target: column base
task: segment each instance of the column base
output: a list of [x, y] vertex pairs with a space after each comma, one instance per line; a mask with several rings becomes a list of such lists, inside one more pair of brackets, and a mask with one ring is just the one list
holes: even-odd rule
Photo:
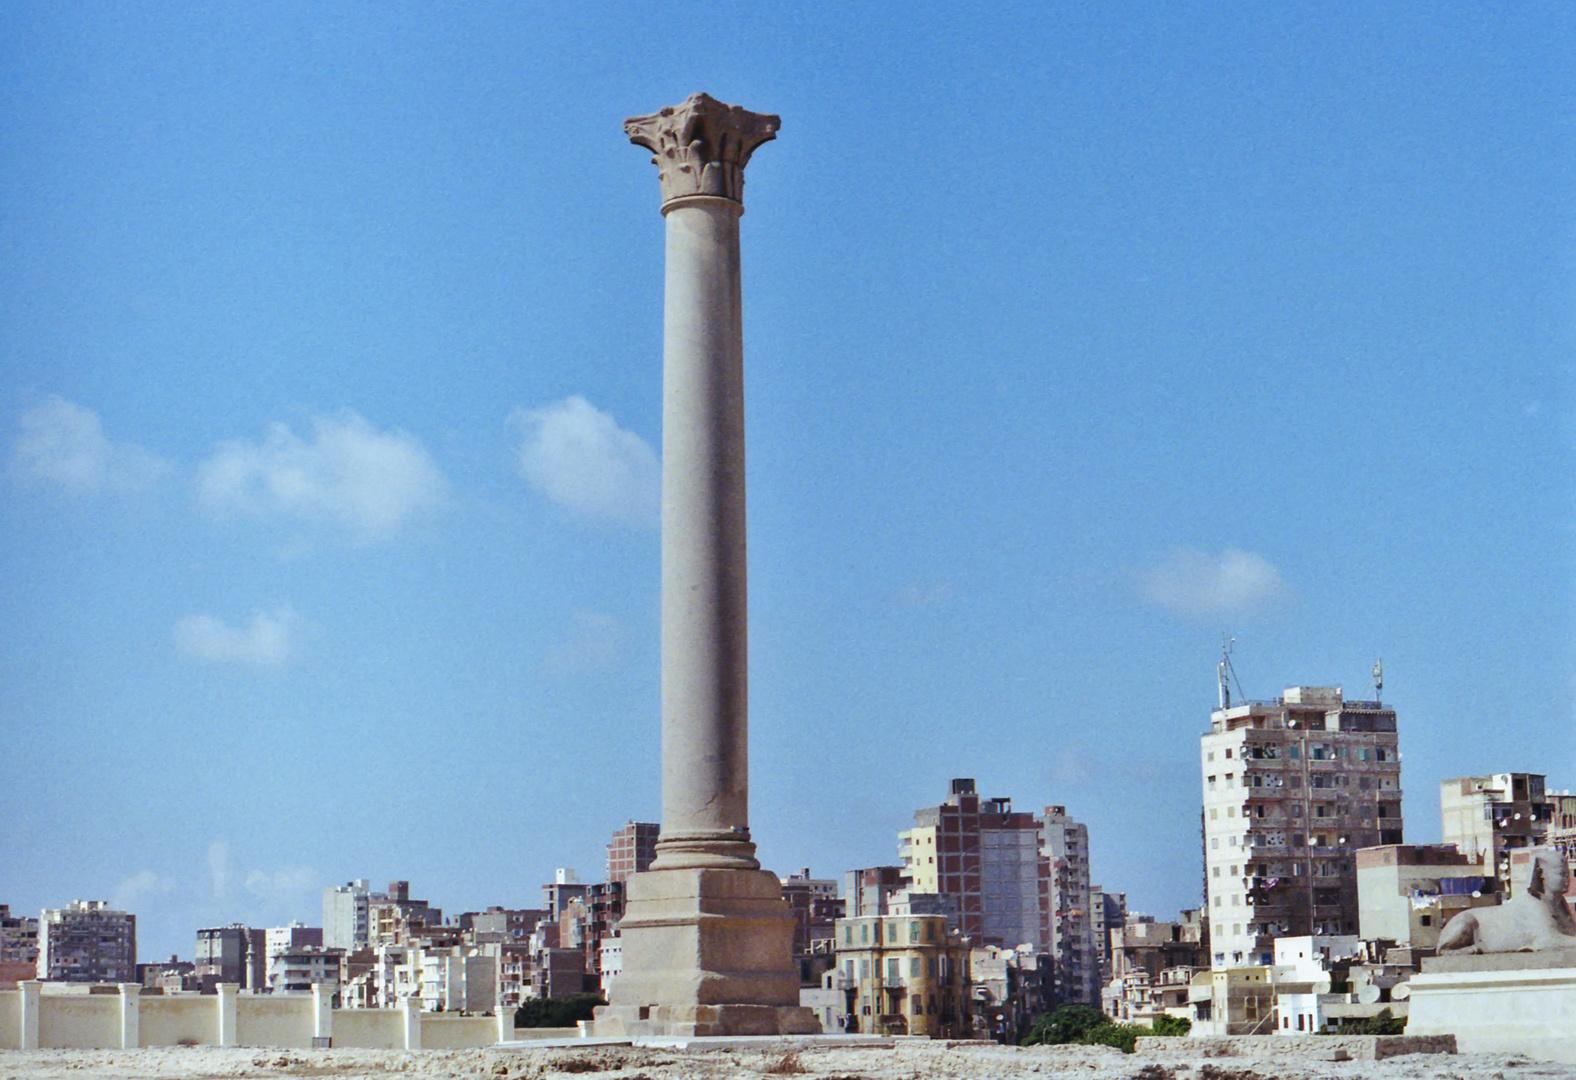
[[688, 868], [649, 871], [631, 876], [626, 883], [626, 912], [620, 924], [624, 968], [612, 983], [610, 1005], [598, 1008], [589, 1033], [598, 1037], [816, 1034], [822, 1030], [812, 1010], [799, 1006], [799, 974], [792, 957], [793, 919], [775, 875], [761, 870]]

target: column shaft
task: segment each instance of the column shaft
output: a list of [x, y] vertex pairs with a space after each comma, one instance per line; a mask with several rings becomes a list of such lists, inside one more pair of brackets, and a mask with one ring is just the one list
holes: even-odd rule
[[663, 817], [656, 867], [757, 867], [748, 833], [747, 612], [741, 286], [739, 258], [739, 202], [701, 194], [667, 204], [664, 333], [662, 606], [662, 717]]

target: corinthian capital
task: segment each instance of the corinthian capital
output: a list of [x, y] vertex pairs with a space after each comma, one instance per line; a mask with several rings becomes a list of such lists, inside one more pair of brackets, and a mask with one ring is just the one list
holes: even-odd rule
[[743, 171], [756, 147], [775, 138], [780, 124], [779, 116], [755, 113], [720, 102], [703, 93], [693, 94], [680, 106], [666, 107], [654, 114], [626, 119], [623, 126], [631, 142], [653, 151], [653, 163], [658, 166], [664, 205], [685, 196], [706, 195], [727, 198], [742, 203]]

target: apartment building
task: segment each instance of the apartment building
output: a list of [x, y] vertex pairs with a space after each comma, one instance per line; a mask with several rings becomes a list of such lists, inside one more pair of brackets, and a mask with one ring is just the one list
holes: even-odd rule
[[323, 942], [326, 946], [352, 950], [366, 948], [369, 944], [369, 911], [372, 894], [368, 879], [357, 879], [339, 887], [325, 888], [323, 892]]
[[1482, 852], [1467, 853], [1451, 845], [1396, 845], [1367, 848], [1355, 853], [1359, 898], [1359, 936], [1365, 940], [1387, 939], [1403, 949], [1434, 950], [1441, 928], [1456, 914], [1469, 908], [1495, 905], [1500, 901], [1494, 869]]
[[1055, 959], [1057, 994], [1060, 1001], [1098, 1006], [1100, 1001], [1101, 967], [1094, 928], [1093, 902], [1090, 881], [1087, 827], [1071, 818], [1063, 806], [1050, 806], [1036, 819], [1041, 852], [1049, 863], [1049, 884], [1048, 947]]
[[659, 834], [658, 823], [630, 821], [615, 833], [607, 847], [607, 881], [612, 882], [625, 882], [632, 874], [646, 871], [655, 856], [655, 847]]
[[848, 1030], [879, 1034], [921, 1035], [954, 1039], [966, 1035], [968, 1019], [966, 991], [969, 981], [969, 951], [964, 939], [940, 916], [876, 917], [840, 918], [835, 924], [836, 962], [850, 997]]
[[957, 898], [960, 931], [974, 944], [1014, 948], [1024, 943], [1043, 951], [1049, 938], [1050, 863], [1040, 855], [1039, 827], [1033, 814], [1013, 812], [1010, 798], [980, 799], [971, 778], [952, 779], [950, 793], [945, 803], [915, 811], [915, 827], [899, 833], [899, 850], [908, 887], [914, 893], [937, 893]]
[[1222, 702], [1201, 742], [1207, 908], [1214, 968], [1271, 965], [1276, 936], [1357, 934], [1359, 914], [1355, 853], [1360, 848], [1402, 843], [1403, 822], [1396, 712], [1377, 701], [1346, 700], [1338, 687], [1292, 687], [1274, 701]]
[[136, 915], [112, 909], [106, 902], [76, 900], [66, 908], [43, 910], [39, 922], [38, 977], [43, 980], [66, 982], [133, 982], [136, 978]]
[[[880, 866], [845, 871], [843, 889], [844, 913], [846, 917], [863, 917], [884, 915], [887, 911], [889, 902], [894, 895], [908, 889], [909, 883], [903, 866]], [[955, 921], [954, 928], [959, 928]]]
[[31, 917], [12, 914], [8, 905], [0, 904], [0, 964], [36, 964], [39, 951], [39, 919]]
[[1489, 855], [1491, 865], [1505, 892], [1510, 893], [1511, 851], [1543, 844], [1548, 835], [1558, 800], [1551, 800], [1546, 793], [1544, 774], [1502, 773], [1442, 780], [1440, 786], [1442, 840], [1473, 856]]
[[266, 931], [234, 923], [223, 927], [199, 928], [196, 933], [193, 976], [205, 990], [212, 993], [218, 983], [234, 984], [246, 989], [259, 990], [265, 987], [267, 966], [265, 955]]
[[1102, 989], [1108, 985], [1114, 974], [1112, 947], [1112, 933], [1120, 934], [1125, 923], [1127, 914], [1126, 894], [1106, 892], [1100, 885], [1090, 886], [1090, 931], [1094, 956], [1094, 964], [1097, 970], [1096, 983]]
[[337, 988], [340, 982], [342, 961], [345, 954], [343, 949], [325, 947], [320, 944], [288, 946], [270, 956], [267, 985], [272, 993], [310, 992], [313, 985], [322, 984]]

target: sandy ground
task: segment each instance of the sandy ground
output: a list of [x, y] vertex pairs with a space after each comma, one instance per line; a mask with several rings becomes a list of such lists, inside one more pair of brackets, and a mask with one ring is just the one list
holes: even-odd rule
[[593, 1080], [656, 1080], [802, 1077], [806, 1080], [920, 1080], [932, 1077], [960, 1080], [1032, 1077], [1068, 1077], [1080, 1080], [1336, 1080], [1359, 1077], [1391, 1080], [1576, 1080], [1576, 1067], [1539, 1062], [1515, 1055], [1408, 1055], [1377, 1062], [1332, 1062], [1282, 1058], [1201, 1058], [1193, 1062], [1153, 1059], [1100, 1047], [1010, 1047], [935, 1043], [901, 1045], [893, 1049], [833, 1049], [685, 1052], [619, 1047], [555, 1050], [372, 1051], [368, 1050], [269, 1051], [241, 1048], [175, 1048], [132, 1051], [0, 1051], [0, 1080], [80, 1080], [85, 1077], [112, 1077], [126, 1080], [319, 1077], [430, 1080], [501, 1080], [595, 1073]]

